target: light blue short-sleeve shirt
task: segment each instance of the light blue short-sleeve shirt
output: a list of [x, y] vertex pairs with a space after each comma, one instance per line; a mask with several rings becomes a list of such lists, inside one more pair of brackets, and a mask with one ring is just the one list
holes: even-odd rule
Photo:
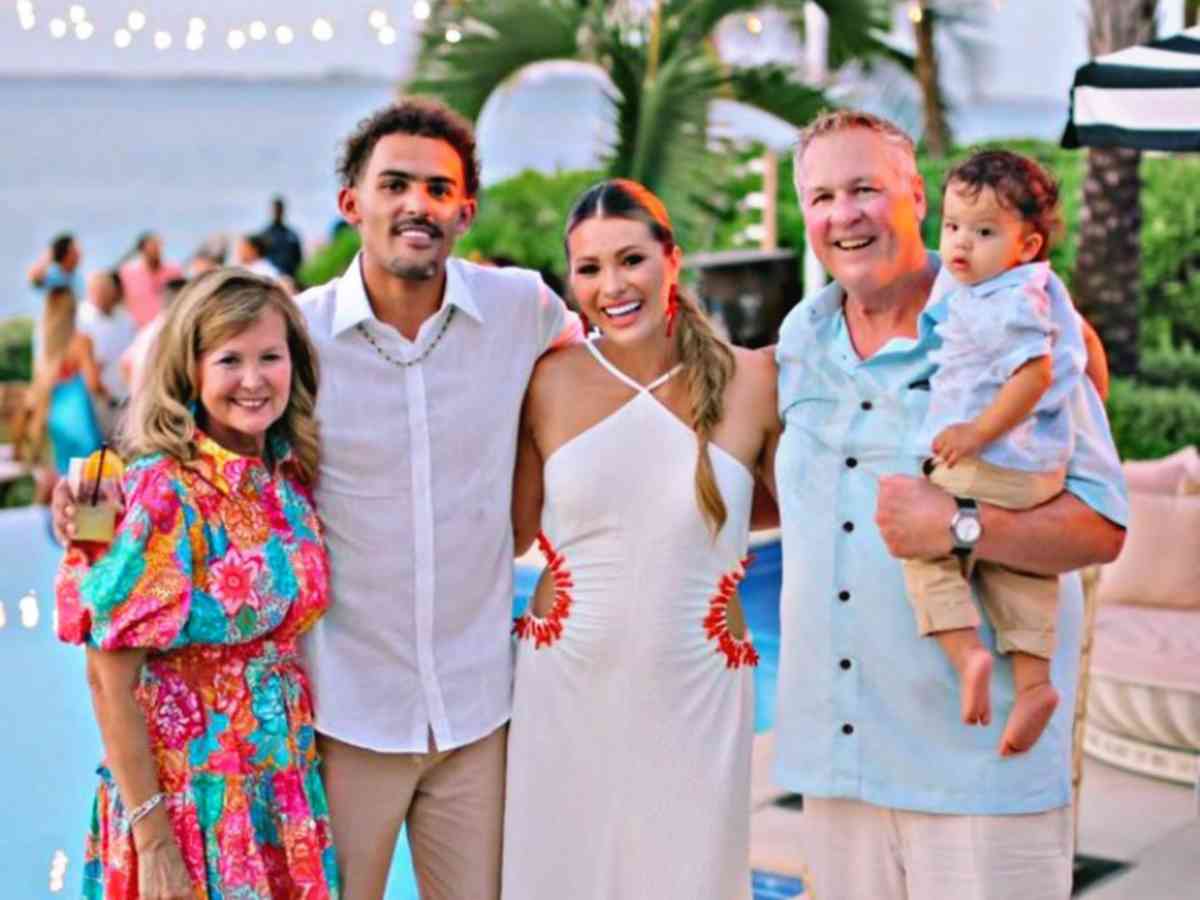
[[930, 292], [930, 303], [938, 308], [944, 301], [947, 313], [935, 328], [941, 345], [929, 355], [935, 367], [928, 415], [916, 441], [916, 452], [930, 456], [933, 438], [947, 426], [975, 419], [990, 405], [1015, 372], [1032, 359], [1049, 355], [1053, 366], [1053, 381], [1029, 416], [981, 450], [980, 459], [993, 465], [1029, 472], [1050, 472], [1066, 466], [1073, 447], [1073, 432], [1068, 403], [1086, 367], [1086, 348], [1074, 308], [1065, 291], [1049, 291], [1049, 263], [1035, 262], [1015, 267], [976, 285], [963, 285], [943, 268]]
[[[842, 315], [843, 292], [836, 283], [798, 305], [784, 321], [777, 351], [780, 414], [785, 426], [775, 462], [783, 529], [783, 572], [775, 780], [790, 790], [815, 796], [852, 798], [887, 807], [949, 814], [1007, 814], [1040, 812], [1069, 803], [1072, 716], [1080, 646], [1082, 594], [1077, 574], [1059, 578], [1058, 648], [1052, 661], [1052, 677], [1062, 701], [1040, 741], [1025, 755], [1001, 758], [996, 749], [1014, 694], [1009, 660], [998, 656], [992, 678], [993, 724], [984, 728], [961, 723], [956, 675], [936, 642], [918, 636], [899, 561], [890, 555], [874, 522], [879, 477], [886, 474], [918, 475], [920, 459], [914, 441], [928, 410], [937, 324], [946, 317], [945, 299], [931, 301], [922, 314], [916, 339], [894, 338], [868, 360], [857, 357]], [[1065, 488], [1108, 519], [1124, 526], [1128, 506], [1121, 469], [1100, 398], [1084, 378], [1068, 399], [1075, 435]], [[1051, 273], [1046, 289], [1066, 295], [1060, 280]], [[994, 635], [984, 619], [983, 638], [994, 649]]]

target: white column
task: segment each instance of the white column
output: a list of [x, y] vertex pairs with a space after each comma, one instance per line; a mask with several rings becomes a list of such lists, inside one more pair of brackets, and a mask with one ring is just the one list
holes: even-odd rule
[[[806, 2], [804, 11], [806, 80], [813, 85], [823, 85], [828, 76], [828, 36], [829, 28], [827, 16], [816, 3]], [[814, 293], [826, 283], [826, 274], [821, 264], [812, 250], [806, 243], [803, 272], [803, 288], [805, 296]]]

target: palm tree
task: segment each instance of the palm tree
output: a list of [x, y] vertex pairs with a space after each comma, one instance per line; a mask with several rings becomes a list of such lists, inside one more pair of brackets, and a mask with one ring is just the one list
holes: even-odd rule
[[[1113, 374], [1132, 375], [1138, 369], [1141, 210], [1140, 205], [1140, 151], [1118, 147], [1095, 147], [1088, 150], [1079, 225], [1078, 250], [1072, 285], [1077, 306], [1095, 327], [1107, 349]], [[1089, 48], [1093, 57], [1116, 51], [1153, 38], [1156, 0], [1090, 0]]]
[[934, 29], [939, 13], [936, 7], [927, 0], [917, 0], [910, 4], [909, 16], [913, 20], [916, 43], [915, 69], [923, 100], [923, 132], [926, 148], [930, 155], [939, 159], [945, 156], [951, 145], [951, 135], [946, 116], [946, 107], [940, 83], [936, 54], [934, 48]]
[[[414, 77], [405, 90], [439, 97], [466, 116], [475, 120], [492, 91], [530, 65], [551, 60], [577, 60], [596, 66], [609, 79], [617, 136], [606, 161], [607, 174], [640, 180], [663, 198], [678, 219], [685, 221], [704, 208], [715, 167], [708, 132], [709, 103], [723, 96], [764, 110], [801, 127], [829, 103], [819, 89], [797, 82], [790, 67], [772, 64], [733, 68], [718, 57], [713, 38], [718, 25], [728, 15], [751, 13], [765, 5], [759, 0], [626, 0], [444, 0], [436, 6], [424, 32]], [[890, 53], [878, 38], [887, 27], [886, 5], [877, 0], [815, 0], [829, 17], [830, 62], [835, 66], [851, 58]], [[787, 14], [791, 26], [802, 31], [804, 0], [768, 4]]]

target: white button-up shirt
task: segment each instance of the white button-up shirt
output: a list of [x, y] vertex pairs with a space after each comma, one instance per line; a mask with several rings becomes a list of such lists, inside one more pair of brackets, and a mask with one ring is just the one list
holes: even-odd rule
[[[579, 322], [533, 271], [487, 268], [450, 258], [443, 303], [411, 342], [373, 316], [357, 257], [343, 277], [297, 298], [319, 353], [321, 381], [317, 407], [322, 443], [316, 498], [331, 556], [332, 606], [307, 637], [306, 651], [319, 732], [352, 744], [382, 752], [425, 752], [431, 730], [439, 750], [453, 749], [487, 735], [510, 717], [512, 672], [511, 627], [513, 554], [510, 507], [520, 409], [533, 365], [547, 348], [578, 338]], [[397, 361], [423, 360], [406, 368], [384, 358], [380, 350]], [[379, 350], [359, 331], [366, 327]]]

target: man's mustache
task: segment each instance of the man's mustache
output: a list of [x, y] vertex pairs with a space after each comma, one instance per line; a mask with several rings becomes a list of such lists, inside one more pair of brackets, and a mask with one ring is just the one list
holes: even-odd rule
[[440, 238], [444, 235], [442, 229], [428, 219], [411, 219], [397, 223], [392, 226], [391, 233], [397, 235], [406, 230], [416, 229], [423, 230], [433, 238]]

